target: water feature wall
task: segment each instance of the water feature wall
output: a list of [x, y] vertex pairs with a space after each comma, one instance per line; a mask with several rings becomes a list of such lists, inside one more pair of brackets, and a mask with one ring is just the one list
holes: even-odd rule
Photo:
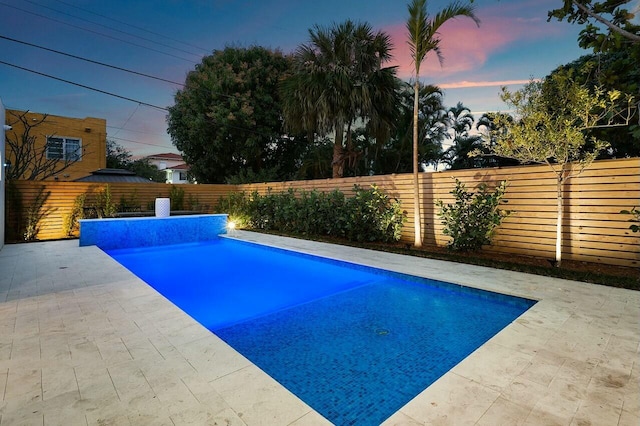
[[79, 246], [85, 246], [95, 245], [103, 249], [132, 248], [206, 241], [217, 238], [221, 234], [226, 234], [227, 214], [215, 214], [211, 215], [203, 215], [155, 217], [117, 218], [93, 219], [80, 219], [80, 229]]

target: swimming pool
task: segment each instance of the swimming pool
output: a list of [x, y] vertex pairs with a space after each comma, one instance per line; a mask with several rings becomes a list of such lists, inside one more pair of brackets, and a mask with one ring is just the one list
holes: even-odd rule
[[108, 250], [109, 254], [194, 318], [211, 330], [320, 413], [335, 424], [379, 424], [530, 307], [533, 301], [428, 280], [226, 239], [207, 242], [138, 249]]

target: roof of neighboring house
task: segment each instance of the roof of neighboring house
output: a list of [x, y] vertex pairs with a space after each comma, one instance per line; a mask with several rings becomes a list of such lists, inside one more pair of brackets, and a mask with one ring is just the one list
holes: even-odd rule
[[173, 166], [167, 167], [167, 169], [172, 170], [186, 170], [186, 171], [190, 170], [190, 166], [185, 163], [184, 163]]
[[151, 180], [137, 175], [133, 172], [128, 170], [122, 169], [104, 168], [106, 169], [99, 169], [92, 172], [90, 176], [88, 176], [76, 179], [73, 181], [80, 182], [92, 182], [115, 183], [153, 183]]
[[169, 160], [182, 161], [183, 159], [181, 155], [173, 153], [160, 153], [162, 154], [158, 154], [150, 155], [146, 157], [147, 159], [162, 160]]

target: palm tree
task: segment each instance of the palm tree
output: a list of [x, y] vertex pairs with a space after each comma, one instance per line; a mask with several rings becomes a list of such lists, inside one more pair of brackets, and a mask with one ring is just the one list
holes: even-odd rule
[[409, 17], [406, 23], [409, 37], [408, 41], [415, 70], [414, 95], [413, 136], [413, 167], [415, 234], [414, 246], [422, 247], [422, 237], [418, 175], [418, 161], [419, 157], [418, 150], [418, 128], [419, 92], [420, 84], [419, 80], [421, 64], [429, 52], [434, 51], [442, 64], [443, 58], [439, 45], [441, 40], [438, 31], [444, 23], [459, 16], [465, 16], [474, 20], [479, 27], [480, 20], [474, 15], [474, 8], [469, 5], [464, 6], [458, 3], [451, 4], [430, 19], [426, 9], [426, 0], [413, 0], [408, 6]]
[[350, 139], [352, 128], [359, 119], [366, 125], [369, 131], [379, 137], [387, 136], [393, 120], [396, 101], [396, 89], [400, 86], [396, 74], [396, 67], [383, 67], [384, 63], [390, 60], [392, 47], [390, 37], [384, 32], [374, 32], [369, 24], [348, 21], [330, 28], [315, 27], [310, 30], [310, 42], [299, 47], [294, 55], [294, 74], [282, 82], [284, 123], [290, 131], [305, 131], [312, 137], [335, 133], [332, 165], [333, 177], [342, 177], [344, 165], [344, 135], [347, 135], [347, 148], [351, 147]]
[[[411, 173], [412, 169], [411, 153], [412, 149], [413, 97], [413, 86], [403, 82], [399, 97], [393, 130], [391, 137], [383, 142], [374, 146], [375, 154], [372, 173], [376, 174]], [[419, 164], [437, 164], [440, 160], [443, 140], [447, 137], [448, 123], [447, 112], [443, 104], [443, 94], [440, 88], [430, 85], [424, 85], [420, 87], [419, 136]]]
[[476, 165], [480, 165], [480, 158], [470, 156], [471, 153], [481, 149], [483, 145], [483, 141], [481, 135], [470, 135], [469, 133], [473, 126], [475, 120], [469, 108], [458, 102], [456, 106], [450, 107], [447, 113], [450, 124], [453, 142], [443, 155], [443, 162], [449, 165], [450, 169], [464, 169], [476, 167]]

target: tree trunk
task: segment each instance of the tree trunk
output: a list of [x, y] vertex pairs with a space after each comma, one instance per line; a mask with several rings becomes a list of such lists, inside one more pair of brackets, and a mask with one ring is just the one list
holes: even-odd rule
[[413, 175], [414, 197], [414, 246], [418, 248], [422, 246], [422, 234], [421, 213], [420, 202], [419, 179], [419, 162], [418, 139], [418, 122], [419, 100], [419, 80], [417, 75], [414, 87], [414, 99], [413, 122]]
[[332, 169], [332, 178], [342, 178], [344, 173], [344, 160], [343, 135], [344, 131], [343, 129], [344, 125], [339, 122], [335, 129], [335, 137], [333, 150]]

